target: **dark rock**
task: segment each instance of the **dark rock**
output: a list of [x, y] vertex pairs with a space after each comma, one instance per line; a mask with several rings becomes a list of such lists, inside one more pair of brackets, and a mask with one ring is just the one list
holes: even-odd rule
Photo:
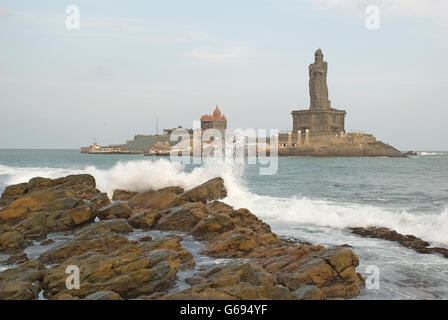
[[41, 241], [40, 245], [43, 246], [45, 246], [55, 242], [53, 239], [47, 239], [42, 241]]
[[20, 264], [28, 261], [29, 260], [27, 255], [24, 253], [22, 254], [21, 254], [10, 256], [6, 262], [8, 264]]
[[440, 254], [446, 258], [448, 258], [448, 249], [439, 247], [430, 247], [430, 243], [412, 235], [404, 235], [400, 234], [394, 230], [389, 229], [384, 227], [370, 227], [366, 228], [359, 227], [355, 228], [350, 228], [352, 231], [354, 233], [364, 237], [374, 238], [378, 238], [397, 242], [403, 246], [424, 254], [436, 253]]

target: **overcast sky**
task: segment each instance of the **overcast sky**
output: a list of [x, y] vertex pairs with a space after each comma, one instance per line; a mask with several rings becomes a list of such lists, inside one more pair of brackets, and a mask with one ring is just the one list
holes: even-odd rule
[[[188, 127], [203, 114], [212, 112], [215, 105], [219, 105], [233, 128], [275, 128], [287, 130], [292, 128], [291, 110], [309, 107], [308, 78], [308, 65], [314, 61], [314, 50], [320, 47], [329, 66], [328, 73], [329, 96], [333, 107], [347, 110], [346, 130], [372, 133], [380, 140], [404, 150], [448, 150], [448, 66], [447, 61], [448, 1], [440, 0], [301, 0], [166, 0], [150, 1], [94, 0], [48, 1], [0, 0], [0, 148], [78, 148], [82, 145], [90, 145], [95, 137], [101, 144], [122, 143], [139, 133], [154, 133], [157, 116], [160, 129], [181, 125]], [[80, 8], [80, 30], [66, 30], [66, 7], [72, 3]], [[365, 27], [366, 7], [372, 4], [380, 8], [380, 30], [370, 30]]]

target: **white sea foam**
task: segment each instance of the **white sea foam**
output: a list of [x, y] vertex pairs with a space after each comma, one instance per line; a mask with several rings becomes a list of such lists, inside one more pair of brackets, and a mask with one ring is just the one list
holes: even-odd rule
[[418, 152], [418, 155], [422, 156], [426, 156], [439, 155], [443, 155], [443, 153], [433, 152]]
[[261, 218], [288, 223], [309, 224], [339, 228], [353, 227], [382, 226], [394, 229], [403, 234], [411, 234], [433, 242], [448, 245], [448, 207], [441, 212], [430, 214], [419, 214], [403, 211], [396, 211], [368, 205], [330, 202], [331, 201], [298, 197], [283, 198], [271, 196], [263, 196], [252, 193], [243, 179], [243, 167], [234, 164], [222, 163], [209, 163], [195, 169], [191, 172], [185, 172], [182, 165], [163, 159], [155, 161], [147, 160], [120, 162], [110, 169], [99, 169], [93, 166], [82, 169], [42, 168], [20, 168], [0, 166], [0, 174], [8, 175], [6, 184], [13, 184], [26, 181], [35, 176], [41, 176], [54, 178], [70, 174], [89, 173], [96, 177], [97, 187], [111, 195], [115, 189], [125, 189], [131, 191], [142, 191], [154, 188], [160, 188], [173, 185], [178, 185], [188, 189], [217, 176], [223, 177], [228, 191], [228, 196], [225, 201], [237, 208], [244, 207], [249, 209]]

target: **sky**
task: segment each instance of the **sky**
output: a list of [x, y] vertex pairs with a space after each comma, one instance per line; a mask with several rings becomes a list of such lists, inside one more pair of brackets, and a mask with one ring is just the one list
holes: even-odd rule
[[[309, 108], [308, 65], [314, 61], [314, 51], [320, 47], [328, 64], [329, 98], [334, 108], [347, 110], [346, 131], [372, 133], [377, 139], [393, 145], [402, 150], [448, 150], [448, 64], [446, 60], [448, 45], [448, 0], [174, 0], [142, 1], [100, 0], [41, 1], [0, 0], [0, 148], [77, 148], [91, 144], [95, 140], [102, 144], [124, 143], [135, 135], [156, 133], [156, 118], [159, 130], [180, 125], [190, 128], [203, 114], [211, 113], [217, 104], [226, 116], [230, 127], [292, 130], [291, 110]], [[80, 29], [66, 29], [66, 7], [73, 4], [79, 8]], [[374, 4], [379, 10], [379, 29], [366, 28], [366, 7]]]

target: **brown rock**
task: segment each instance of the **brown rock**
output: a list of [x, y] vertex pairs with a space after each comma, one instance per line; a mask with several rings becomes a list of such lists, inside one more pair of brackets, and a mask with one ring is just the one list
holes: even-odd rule
[[142, 229], [148, 229], [154, 227], [156, 224], [161, 215], [161, 212], [155, 209], [148, 209], [141, 212], [132, 215], [128, 220], [129, 223], [132, 227]]
[[219, 177], [210, 180], [200, 185], [181, 194], [179, 197], [183, 200], [190, 202], [201, 202], [206, 203], [213, 200], [216, 200], [227, 197], [227, 192], [224, 184], [224, 180]]
[[273, 274], [280, 283], [292, 290], [296, 290], [306, 286], [315, 285], [327, 298], [346, 297], [352, 297], [358, 295], [363, 284], [363, 280], [359, 277], [355, 270], [359, 263], [358, 258], [350, 248], [342, 246], [326, 249], [319, 247], [314, 247], [307, 245], [289, 247], [287, 250], [283, 249], [273, 250], [258, 257], [255, 262]]
[[57, 232], [69, 230], [91, 221], [96, 217], [88, 205], [78, 207], [64, 211], [58, 211], [52, 212], [47, 214], [47, 224], [48, 232]]
[[222, 213], [226, 213], [234, 211], [234, 208], [231, 206], [223, 202], [216, 200], [207, 204], [206, 207], [207, 210], [210, 214], [215, 215]]
[[5, 251], [9, 252], [17, 250], [22, 248], [25, 247], [25, 242], [23, 238], [19, 232], [17, 231], [10, 231], [0, 234], [0, 251]]
[[202, 203], [194, 203], [183, 206], [170, 209], [163, 213], [161, 217], [157, 223], [156, 228], [162, 230], [171, 230], [184, 231], [191, 232], [198, 222], [206, 217], [205, 207], [201, 207]]
[[176, 256], [180, 261], [181, 265], [180, 266], [181, 270], [191, 269], [194, 268], [195, 264], [192, 254], [182, 246], [181, 242], [182, 238], [178, 236], [169, 236], [163, 237], [158, 239], [146, 242], [140, 246], [144, 252], [146, 252], [158, 249], [164, 249], [169, 250], [175, 252]]
[[150, 192], [140, 193], [129, 199], [128, 203], [129, 207], [134, 209], [136, 208], [149, 209], [147, 208], [158, 209], [165, 209], [170, 208], [180, 203], [177, 194], [173, 193], [161, 193], [157, 191], [148, 191]]
[[30, 179], [28, 183], [23, 183], [6, 187], [0, 199], [0, 206], [5, 206], [17, 199], [35, 191], [52, 188], [53, 189], [64, 189], [71, 192], [75, 196], [82, 199], [90, 199], [100, 192], [95, 187], [95, 180], [92, 175], [84, 174], [79, 175], [72, 175], [56, 179], [51, 179], [38, 177]]
[[29, 214], [33, 212], [41, 211], [42, 207], [47, 204], [57, 199], [62, 198], [72, 197], [74, 195], [69, 192], [64, 190], [44, 189], [44, 190], [32, 192], [10, 203], [8, 207], [0, 212], [0, 221], [13, 222], [22, 220], [28, 217]]
[[[45, 289], [44, 293], [46, 297], [51, 299], [59, 294], [65, 293], [69, 293], [73, 296], [84, 298], [98, 291], [112, 291], [127, 299], [137, 297], [141, 295], [148, 295], [160, 290], [166, 289], [170, 284], [174, 278], [179, 268], [179, 261], [173, 252], [166, 250], [154, 250], [145, 254], [141, 249], [132, 245], [117, 250], [108, 254], [96, 253], [91, 252], [70, 258], [65, 262], [59, 266], [48, 271], [45, 276], [43, 284]], [[81, 288], [68, 291], [65, 284], [65, 280], [66, 276], [65, 272], [67, 265], [75, 265], [80, 268]]]
[[108, 206], [112, 203], [111, 202], [106, 193], [100, 193], [96, 195], [88, 202], [93, 205], [95, 209], [95, 211], [97, 211], [104, 207]]
[[111, 219], [116, 219], [120, 218], [127, 219], [131, 216], [132, 211], [131, 210], [126, 203], [121, 201], [117, 201], [107, 206], [102, 208], [98, 211], [97, 215], [100, 220]]
[[47, 235], [46, 212], [36, 212], [31, 214], [24, 220], [14, 227], [13, 229], [17, 231], [26, 239], [32, 239], [36, 240], [45, 239]]
[[27, 255], [24, 253], [22, 254], [21, 254], [10, 256], [6, 262], [8, 264], [20, 264], [28, 261], [29, 260]]
[[210, 240], [216, 238], [218, 235], [231, 230], [235, 228], [235, 225], [232, 219], [228, 215], [222, 214], [218, 214], [218, 215], [210, 217], [206, 219], [201, 221], [196, 225], [192, 231], [193, 236], [198, 239], [204, 240], [205, 239]]
[[182, 187], [178, 186], [169, 186], [171, 187], [167, 187], [160, 189], [156, 190], [161, 193], [174, 193], [178, 195], [183, 193], [184, 191], [184, 189]]
[[43, 264], [36, 260], [31, 260], [15, 268], [8, 269], [0, 273], [0, 300], [27, 300], [36, 299], [41, 288], [41, 282], [45, 273], [45, 268]]
[[75, 233], [75, 235], [79, 237], [82, 236], [86, 236], [95, 235], [102, 232], [102, 231], [111, 232], [119, 234], [127, 234], [133, 231], [132, 227], [128, 223], [125, 219], [114, 219], [108, 220], [101, 221], [97, 223], [91, 223]]
[[233, 300], [237, 299], [242, 300], [274, 299], [287, 300], [296, 299], [286, 287], [275, 284], [275, 278], [261, 268], [247, 263], [234, 266], [218, 267], [201, 274], [199, 279], [197, 279], [192, 287], [186, 290], [160, 297], [162, 299], [191, 300], [220, 299]]
[[130, 241], [124, 237], [109, 231], [95, 229], [90, 232], [81, 233], [81, 235], [64, 243], [58, 245], [42, 254], [38, 259], [44, 263], [60, 263], [67, 260], [71, 257], [81, 255], [85, 253], [92, 252], [104, 253], [106, 254], [119, 249], [130, 245]]
[[137, 194], [137, 192], [131, 192], [123, 190], [118, 189], [116, 190], [115, 190], [113, 195], [112, 200], [126, 201], [133, 197], [133, 196]]

